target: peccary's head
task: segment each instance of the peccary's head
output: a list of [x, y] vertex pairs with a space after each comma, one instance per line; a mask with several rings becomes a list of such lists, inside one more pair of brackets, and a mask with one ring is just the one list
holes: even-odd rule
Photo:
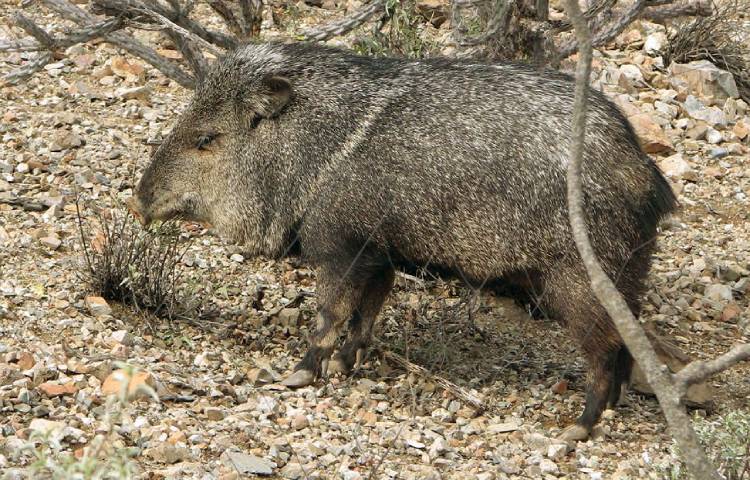
[[292, 85], [280, 69], [280, 59], [277, 53], [259, 46], [249, 52], [232, 54], [217, 64], [196, 91], [193, 99], [175, 123], [170, 133], [155, 152], [138, 185], [130, 206], [145, 225], [155, 220], [164, 220], [176, 217], [210, 223], [221, 234], [236, 241], [244, 241], [253, 225], [254, 211], [260, 209], [255, 177], [263, 174], [252, 170], [253, 149], [267, 140], [259, 126], [263, 121], [273, 121], [288, 104], [292, 96]]

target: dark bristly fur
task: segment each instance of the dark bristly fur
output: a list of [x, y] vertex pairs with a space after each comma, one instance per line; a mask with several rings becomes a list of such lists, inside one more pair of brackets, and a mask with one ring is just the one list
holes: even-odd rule
[[[569, 76], [518, 65], [446, 60], [413, 61], [362, 57], [326, 47], [304, 44], [246, 45], [219, 61], [154, 157], [140, 182], [134, 204], [146, 221], [180, 215], [212, 223], [220, 233], [263, 255], [278, 256], [287, 253], [292, 242], [318, 270], [319, 320], [310, 351], [297, 369], [307, 375], [301, 385], [312, 381], [334, 349], [339, 327], [350, 321], [350, 337], [334, 359], [341, 368], [351, 368], [358, 350], [367, 346], [373, 322], [392, 285], [394, 268], [426, 264], [464, 279], [475, 287], [520, 278], [542, 294], [543, 307], [566, 323], [591, 365], [586, 407], [577, 424], [590, 432], [607, 402], [614, 403], [630, 374], [632, 360], [608, 316], [595, 298], [571, 236], [566, 207], [566, 176], [574, 86]], [[674, 194], [652, 161], [640, 148], [632, 129], [621, 113], [600, 93], [591, 91], [583, 174], [587, 221], [595, 251], [637, 315], [660, 218], [675, 208]]]

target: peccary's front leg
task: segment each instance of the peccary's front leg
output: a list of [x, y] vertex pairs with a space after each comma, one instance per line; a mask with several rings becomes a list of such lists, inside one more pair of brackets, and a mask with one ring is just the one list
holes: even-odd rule
[[351, 318], [362, 297], [363, 284], [354, 280], [351, 276], [343, 277], [330, 269], [322, 268], [318, 274], [317, 290], [319, 306], [316, 329], [310, 339], [310, 346], [305, 356], [296, 366], [293, 374], [284, 380], [283, 384], [290, 387], [300, 387], [312, 384], [316, 378], [326, 374], [328, 361], [334, 349], [337, 338], [342, 325]]

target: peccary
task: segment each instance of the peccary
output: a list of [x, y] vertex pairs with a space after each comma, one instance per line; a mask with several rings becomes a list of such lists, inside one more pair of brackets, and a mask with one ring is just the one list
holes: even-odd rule
[[[542, 292], [541, 301], [548, 311], [565, 323], [589, 362], [589, 373], [585, 411], [563, 438], [586, 438], [607, 404], [615, 404], [630, 375], [633, 360], [607, 315], [594, 296], [571, 235], [566, 207], [566, 183], [574, 84], [567, 75], [514, 64], [437, 59], [416, 61], [388, 58], [367, 58], [315, 44], [245, 45], [218, 61], [151, 160], [138, 186], [132, 205], [145, 222], [177, 216], [211, 223], [219, 233], [257, 253], [277, 257], [297, 251], [317, 268], [318, 322], [308, 352], [285, 383], [291, 386], [308, 385], [328, 371], [351, 369], [368, 346], [373, 323], [394, 281], [394, 268], [430, 265], [479, 286], [500, 280]], [[637, 315], [660, 219], [676, 206], [672, 191], [652, 160], [642, 151], [628, 121], [602, 94], [591, 90], [583, 171], [586, 219], [593, 245], [605, 268]], [[330, 363], [340, 328], [349, 321], [348, 337]]]

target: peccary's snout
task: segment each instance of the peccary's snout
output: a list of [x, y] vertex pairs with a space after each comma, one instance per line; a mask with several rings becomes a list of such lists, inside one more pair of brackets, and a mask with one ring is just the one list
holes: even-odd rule
[[145, 227], [150, 223], [150, 219], [144, 214], [144, 210], [141, 202], [137, 195], [134, 196], [126, 200], [125, 204], [128, 209], [133, 216]]
[[135, 188], [134, 195], [126, 201], [126, 205], [129, 210], [142, 225], [147, 226], [152, 222], [153, 216], [149, 213], [154, 202], [154, 195], [155, 187], [152, 180], [152, 172], [153, 168], [150, 166], [146, 170]]

